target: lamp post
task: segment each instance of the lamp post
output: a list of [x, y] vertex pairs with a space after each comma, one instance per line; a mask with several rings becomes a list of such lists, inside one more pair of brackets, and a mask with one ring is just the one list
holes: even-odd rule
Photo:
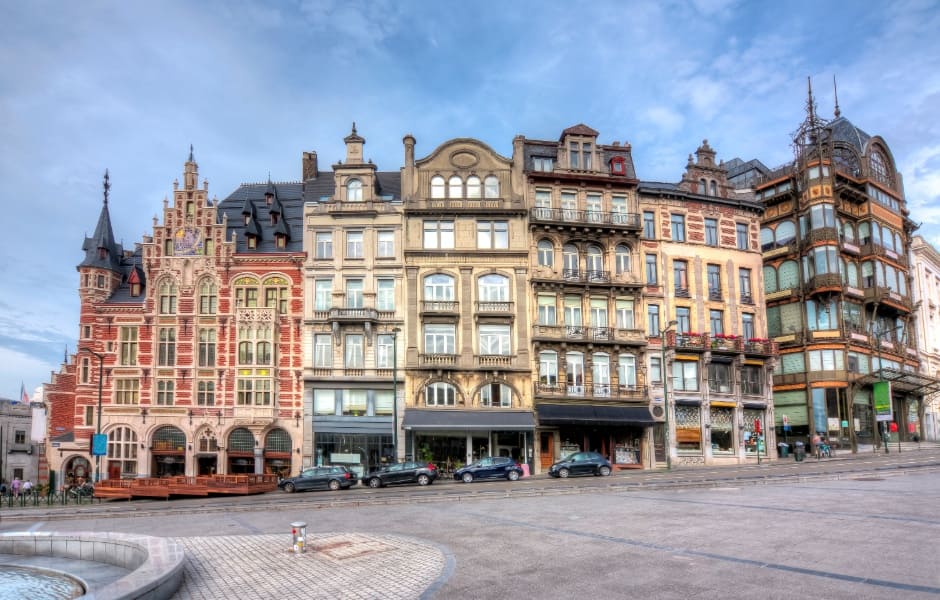
[[[97, 435], [101, 435], [102, 419], [102, 396], [103, 374], [103, 365], [104, 355], [96, 352], [86, 347], [82, 347], [81, 350], [89, 353], [95, 356], [99, 362], [98, 385], [97, 418], [97, 427], [96, 431]], [[95, 454], [95, 482], [100, 482], [100, 455]]]
[[[904, 324], [893, 329], [890, 329], [876, 333], [871, 332], [877, 344], [879, 368], [878, 371], [879, 383], [884, 383], [883, 372], [882, 345], [882, 337], [890, 333], [894, 333], [904, 328]], [[879, 421], [879, 428], [884, 430], [882, 433], [882, 440], [884, 444], [885, 453], [888, 454], [889, 450], [887, 424], [883, 421]], [[899, 427], [898, 436], [898, 452], [901, 453], [901, 436]], [[893, 399], [889, 396], [889, 400], [893, 405]], [[876, 417], [877, 419], [877, 410]]]
[[666, 457], [667, 470], [671, 470], [671, 455], [669, 429], [670, 429], [667, 373], [666, 364], [666, 342], [665, 335], [674, 327], [679, 323], [675, 320], [671, 320], [666, 328], [659, 332], [661, 351], [661, 361], [664, 407], [664, 446]]
[[398, 462], [398, 410], [397, 391], [398, 387], [397, 374], [397, 341], [398, 335], [402, 330], [398, 327], [392, 328], [393, 346], [392, 358], [393, 360], [393, 426], [392, 438], [394, 462]]

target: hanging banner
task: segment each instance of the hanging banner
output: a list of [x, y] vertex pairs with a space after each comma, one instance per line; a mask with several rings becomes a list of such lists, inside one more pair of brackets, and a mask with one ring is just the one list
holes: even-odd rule
[[881, 422], [888, 422], [893, 420], [893, 411], [891, 389], [890, 382], [884, 381], [873, 382], [873, 389], [874, 407], [876, 415], [876, 421]]

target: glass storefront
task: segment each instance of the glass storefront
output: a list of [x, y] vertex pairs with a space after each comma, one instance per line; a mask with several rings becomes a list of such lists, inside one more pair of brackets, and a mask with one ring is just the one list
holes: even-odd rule
[[394, 453], [391, 434], [353, 434], [324, 432], [315, 434], [315, 452], [314, 461], [317, 466], [339, 465], [347, 467], [361, 477], [382, 464], [389, 462], [394, 462]]

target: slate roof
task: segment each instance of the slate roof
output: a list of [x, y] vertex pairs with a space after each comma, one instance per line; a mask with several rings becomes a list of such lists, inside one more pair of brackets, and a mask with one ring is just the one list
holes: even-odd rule
[[864, 153], [868, 142], [873, 137], [857, 127], [847, 119], [841, 116], [831, 121], [829, 125], [832, 131], [832, 140], [835, 142], [844, 142], [852, 145], [858, 151], [860, 155]]
[[[92, 237], [86, 237], [81, 248], [85, 253], [85, 258], [77, 267], [86, 267], [101, 268], [116, 271], [120, 271], [120, 261], [123, 251], [121, 245], [115, 242], [111, 224], [107, 199], [104, 200], [95, 231]], [[107, 254], [102, 258], [98, 251], [100, 247], [108, 250]]]
[[599, 135], [599, 132], [582, 123], [568, 128], [563, 131], [561, 135], [560, 140], [564, 138], [567, 135], [593, 136], [595, 137]]
[[[558, 143], [553, 141], [533, 140], [526, 140], [523, 149], [524, 171], [535, 171], [533, 158], [550, 158], [557, 163]], [[610, 159], [615, 156], [622, 156], [625, 160], [625, 178], [636, 179], [635, 167], [632, 158], [632, 152], [630, 146], [607, 146], [598, 144], [598, 148], [602, 151], [604, 169], [601, 174], [606, 173]]]

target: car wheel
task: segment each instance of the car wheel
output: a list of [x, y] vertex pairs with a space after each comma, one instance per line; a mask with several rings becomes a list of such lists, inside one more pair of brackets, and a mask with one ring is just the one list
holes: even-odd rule
[[376, 477], [377, 478], [372, 478], [368, 480], [368, 483], [369, 487], [374, 488], [379, 488], [383, 485], [382, 484], [380, 479]]
[[285, 492], [290, 493], [292, 493], [296, 491], [295, 485], [292, 483], [286, 483], [283, 488]]
[[519, 473], [514, 470], [509, 471], [509, 472], [507, 476], [509, 481], [517, 481], [520, 477]]
[[558, 477], [563, 478], [568, 478], [569, 474], [570, 474], [568, 469], [567, 468], [563, 468], [558, 470]]
[[610, 467], [606, 466], [601, 466], [599, 469], [599, 475], [605, 477], [610, 475], [611, 471]]
[[339, 490], [341, 486], [340, 487], [340, 482], [336, 480], [330, 480], [329, 483], [329, 489], [333, 491]]
[[473, 476], [472, 474], [468, 472], [469, 473], [464, 473], [462, 476], [462, 481], [465, 483], [471, 483], [473, 480]]
[[418, 485], [423, 486], [430, 484], [430, 479], [428, 475], [424, 474], [420, 474], [417, 478], [417, 481]]

